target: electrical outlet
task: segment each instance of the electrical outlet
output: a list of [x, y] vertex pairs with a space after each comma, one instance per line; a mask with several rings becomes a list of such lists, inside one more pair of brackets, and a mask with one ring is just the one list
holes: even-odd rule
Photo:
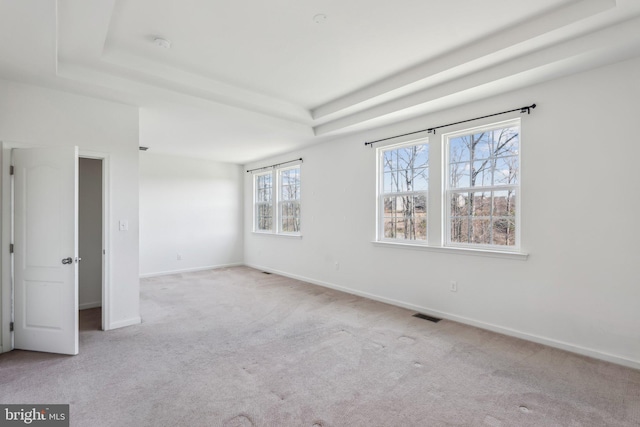
[[450, 281], [450, 291], [453, 292], [457, 292], [457, 282], [455, 281]]

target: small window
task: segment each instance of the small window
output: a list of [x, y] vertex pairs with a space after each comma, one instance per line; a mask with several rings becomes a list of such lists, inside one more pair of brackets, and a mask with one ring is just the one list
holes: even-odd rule
[[520, 184], [520, 129], [518, 121], [491, 127], [487, 127], [445, 135], [445, 149], [447, 158], [445, 174], [446, 189], [445, 194], [446, 244], [450, 246], [469, 246], [513, 250], [519, 246], [519, 208]]
[[300, 172], [300, 165], [290, 167], [276, 168], [271, 171], [254, 175], [254, 232], [296, 235], [300, 234], [301, 215], [300, 198], [301, 191]]
[[382, 148], [378, 150], [379, 160], [378, 222], [378, 240], [395, 240], [412, 241], [426, 243], [427, 235], [427, 216], [429, 153], [427, 139], [422, 142]]

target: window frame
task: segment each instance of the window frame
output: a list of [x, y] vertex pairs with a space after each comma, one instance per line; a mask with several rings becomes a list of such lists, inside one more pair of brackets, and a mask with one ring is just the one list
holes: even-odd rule
[[[302, 172], [301, 163], [279, 167], [272, 167], [271, 170], [253, 173], [253, 186], [252, 199], [253, 211], [252, 232], [257, 234], [266, 235], [273, 235], [297, 237], [301, 237], [302, 227], [301, 176]], [[299, 187], [297, 199], [289, 200], [283, 200], [282, 193], [282, 183], [281, 172], [297, 169], [298, 173]], [[298, 206], [298, 231], [291, 232], [287, 231], [283, 231], [281, 220], [282, 216], [282, 205], [289, 202], [295, 202]], [[258, 202], [258, 178], [261, 176], [271, 176], [271, 200], [268, 202]], [[258, 229], [259, 222], [258, 207], [261, 205], [269, 205], [271, 208], [271, 229]]]
[[[275, 189], [273, 177], [273, 171], [257, 173], [253, 174], [253, 231], [259, 233], [272, 233], [274, 224], [274, 212], [273, 208], [274, 190]], [[271, 176], [271, 200], [266, 202], [264, 201], [258, 201], [258, 179], [264, 176]], [[259, 229], [259, 223], [260, 217], [258, 213], [259, 206], [271, 206], [271, 229]]]
[[[274, 169], [277, 179], [277, 188], [278, 192], [276, 201], [275, 201], [277, 212], [277, 234], [296, 236], [301, 235], [301, 178], [300, 180], [301, 170], [299, 163], [295, 165]], [[298, 185], [297, 198], [284, 200], [282, 196], [283, 185], [282, 182], [282, 173], [288, 171], [293, 170], [298, 169]], [[290, 203], [297, 204], [298, 214], [298, 230], [293, 232], [283, 231], [282, 222], [283, 217], [282, 210], [282, 206], [286, 203]], [[292, 218], [296, 219], [295, 214]]]
[[[522, 150], [522, 139], [521, 122], [519, 118], [507, 120], [446, 133], [442, 135], [442, 197], [442, 228], [443, 232], [442, 241], [443, 247], [454, 248], [461, 248], [485, 251], [493, 251], [509, 253], [521, 253], [521, 224]], [[512, 157], [517, 157], [518, 167], [517, 183], [508, 185], [495, 185], [497, 184], [471, 187], [450, 188], [450, 168], [451, 164], [450, 153], [450, 142], [452, 138], [476, 134], [480, 132], [507, 128], [518, 127], [518, 146], [517, 155]], [[463, 242], [453, 242], [451, 238], [452, 218], [450, 206], [452, 193], [475, 192], [485, 192], [510, 191], [515, 191], [515, 213], [514, 217], [515, 227], [514, 245], [504, 245]], [[493, 219], [493, 204], [492, 202], [490, 219]]]
[[[430, 193], [429, 186], [430, 178], [429, 176], [431, 168], [430, 146], [429, 137], [422, 138], [383, 146], [376, 148], [377, 164], [376, 208], [376, 241], [381, 242], [412, 245], [427, 246], [429, 241], [429, 210], [430, 206], [429, 199]], [[427, 148], [427, 188], [424, 190], [419, 190], [392, 192], [388, 193], [384, 191], [384, 176], [385, 172], [384, 159], [385, 152], [416, 146], [424, 144]], [[395, 237], [385, 237], [385, 197], [401, 197], [407, 195], [412, 196], [423, 195], [425, 200], [425, 210], [426, 226], [424, 239], [407, 239]]]

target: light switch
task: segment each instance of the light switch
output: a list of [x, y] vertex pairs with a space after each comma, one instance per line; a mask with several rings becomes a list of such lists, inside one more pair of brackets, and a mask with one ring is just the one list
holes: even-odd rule
[[119, 230], [122, 231], [128, 231], [128, 221], [126, 220], [120, 220], [119, 223]]

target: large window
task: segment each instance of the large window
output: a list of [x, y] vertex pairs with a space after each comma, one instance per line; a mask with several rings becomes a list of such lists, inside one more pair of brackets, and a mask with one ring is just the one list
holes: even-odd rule
[[384, 239], [395, 239], [427, 242], [427, 218], [428, 172], [429, 161], [428, 144], [423, 141], [415, 144], [386, 148], [379, 151], [380, 175], [378, 203], [379, 207], [379, 235]]
[[378, 148], [377, 241], [421, 245], [429, 247], [452, 247], [517, 253], [520, 249], [520, 121], [516, 119], [490, 125], [443, 134], [438, 145], [425, 139]]
[[300, 165], [290, 167], [276, 168], [268, 172], [254, 174], [254, 231], [258, 232], [296, 235], [300, 235]]
[[495, 127], [488, 127], [445, 135], [447, 160], [446, 183], [446, 243], [451, 246], [464, 245], [495, 247], [516, 247], [518, 243], [518, 218], [517, 199], [519, 195], [519, 161], [520, 131], [517, 122]]

